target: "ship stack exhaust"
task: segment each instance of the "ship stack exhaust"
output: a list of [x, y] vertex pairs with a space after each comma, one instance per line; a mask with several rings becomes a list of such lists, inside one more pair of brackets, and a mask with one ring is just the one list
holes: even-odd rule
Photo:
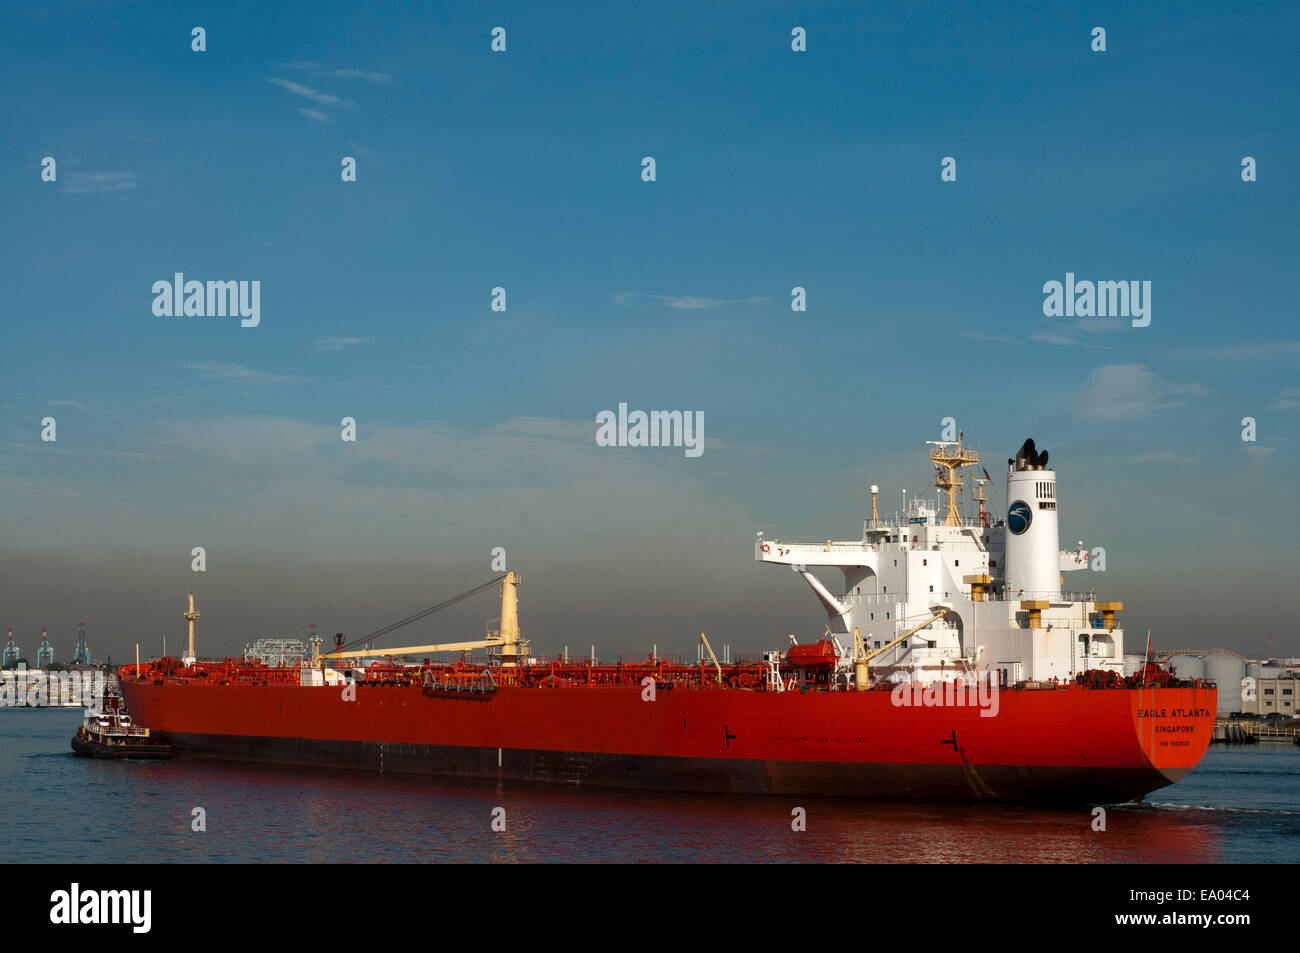
[[1007, 485], [1006, 590], [1010, 595], [1027, 599], [1051, 601], [1061, 598], [1061, 583], [1059, 557], [1059, 536], [1056, 491], [1056, 472], [1047, 468], [1048, 452], [1037, 450], [1032, 438], [1025, 441], [1013, 460], [1009, 460]]

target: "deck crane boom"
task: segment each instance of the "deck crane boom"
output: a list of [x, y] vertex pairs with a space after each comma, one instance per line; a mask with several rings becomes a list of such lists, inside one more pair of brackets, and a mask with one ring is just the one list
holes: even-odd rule
[[942, 618], [948, 610], [940, 608], [924, 621], [901, 635], [878, 648], [867, 652], [860, 634], [860, 626], [855, 626], [854, 632], [855, 650], [855, 685], [859, 691], [869, 688], [869, 662], [896, 645]]
[[[407, 655], [453, 651], [466, 651], [481, 648], [495, 648], [503, 666], [523, 664], [528, 655], [528, 642], [522, 638], [518, 623], [518, 606], [516, 589], [521, 580], [517, 573], [509, 572], [499, 579], [502, 583], [501, 613], [499, 627], [480, 640], [381, 649], [341, 650], [321, 654], [319, 659], [341, 659], [365, 657]], [[486, 588], [498, 580], [494, 580], [445, 603], [408, 618], [355, 641], [366, 641], [401, 627]]]

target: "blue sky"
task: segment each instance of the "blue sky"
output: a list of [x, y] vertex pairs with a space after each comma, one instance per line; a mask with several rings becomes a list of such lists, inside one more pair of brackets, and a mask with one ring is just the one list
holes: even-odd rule
[[[995, 8], [915, 4], [563, 6], [58, 3], [0, 11], [6, 305], [0, 383], [0, 604], [25, 647], [42, 624], [70, 648], [76, 620], [121, 654], [139, 634], [174, 630], [189, 586], [232, 646], [265, 632], [373, 628], [488, 578], [488, 551], [499, 544], [525, 577], [524, 621], [543, 651], [595, 641], [613, 655], [656, 643], [688, 654], [700, 628], [748, 652], [821, 628], [820, 612], [800, 582], [751, 563], [752, 532], [813, 539], [853, 537], [875, 481], [890, 501], [926, 486], [925, 440], [953, 415], [994, 472], [1027, 435], [1050, 449], [1062, 483], [1062, 536], [1108, 547], [1099, 589], [1127, 600], [1129, 630], [1151, 628], [1159, 645], [1224, 645], [1257, 655], [1269, 631], [1298, 655], [1294, 502], [1300, 347], [1295, 321], [1297, 95], [1295, 6], [1008, 4]], [[594, 416], [618, 406], [703, 411], [706, 453], [595, 448]], [[179, 270], [191, 278], [260, 280], [262, 324], [246, 330], [235, 319], [154, 317], [150, 287]], [[1152, 323], [1044, 317], [1042, 285], [1070, 270], [1082, 279], [1152, 281]], [[188, 552], [206, 545], [210, 571], [195, 581]], [[478, 628], [491, 600], [447, 623]], [[358, 443], [338, 440], [341, 417], [358, 419]], [[41, 443], [39, 420], [56, 416], [58, 443]], [[340, 182], [341, 157], [357, 158], [358, 182]], [[940, 182], [941, 157], [957, 158], [957, 182]], [[1258, 182], [1241, 182], [1241, 157], [1257, 158]], [[40, 181], [41, 157], [57, 158], [58, 181]], [[793, 286], [807, 288], [808, 312], [789, 310]], [[489, 51], [492, 27], [507, 28], [507, 52]], [[808, 52], [790, 51], [792, 27], [808, 30]], [[190, 51], [191, 27], [207, 29], [207, 52]], [[1241, 441], [1242, 417], [1257, 418], [1258, 441]], [[1090, 50], [1092, 27], [1107, 29], [1107, 52]], [[496, 285], [507, 288], [508, 311], [489, 310]], [[657, 159], [657, 182], [640, 181], [645, 155]]]

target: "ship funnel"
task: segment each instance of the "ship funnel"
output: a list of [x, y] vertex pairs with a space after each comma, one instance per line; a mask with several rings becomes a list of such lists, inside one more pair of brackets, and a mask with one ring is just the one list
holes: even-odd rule
[[1055, 472], [1046, 468], [1047, 452], [1037, 450], [1031, 438], [1022, 445], [1009, 469], [1007, 487], [1006, 590], [1008, 598], [1043, 599], [1060, 599], [1059, 537]]

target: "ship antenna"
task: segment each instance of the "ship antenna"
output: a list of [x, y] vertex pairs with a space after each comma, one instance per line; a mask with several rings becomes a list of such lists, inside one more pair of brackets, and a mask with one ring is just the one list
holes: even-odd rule
[[871, 522], [872, 528], [878, 528], [879, 524], [877, 509], [877, 497], [879, 490], [878, 485], [872, 485], [870, 489], [872, 501], [872, 505]]
[[961, 473], [962, 468], [976, 466], [979, 462], [979, 457], [976, 451], [964, 445], [964, 433], [959, 432], [956, 443], [948, 441], [926, 441], [934, 447], [929, 456], [936, 467], [936, 479], [934, 485], [947, 495], [947, 512], [944, 525], [951, 526], [960, 526], [959, 499], [960, 488], [963, 484]]

